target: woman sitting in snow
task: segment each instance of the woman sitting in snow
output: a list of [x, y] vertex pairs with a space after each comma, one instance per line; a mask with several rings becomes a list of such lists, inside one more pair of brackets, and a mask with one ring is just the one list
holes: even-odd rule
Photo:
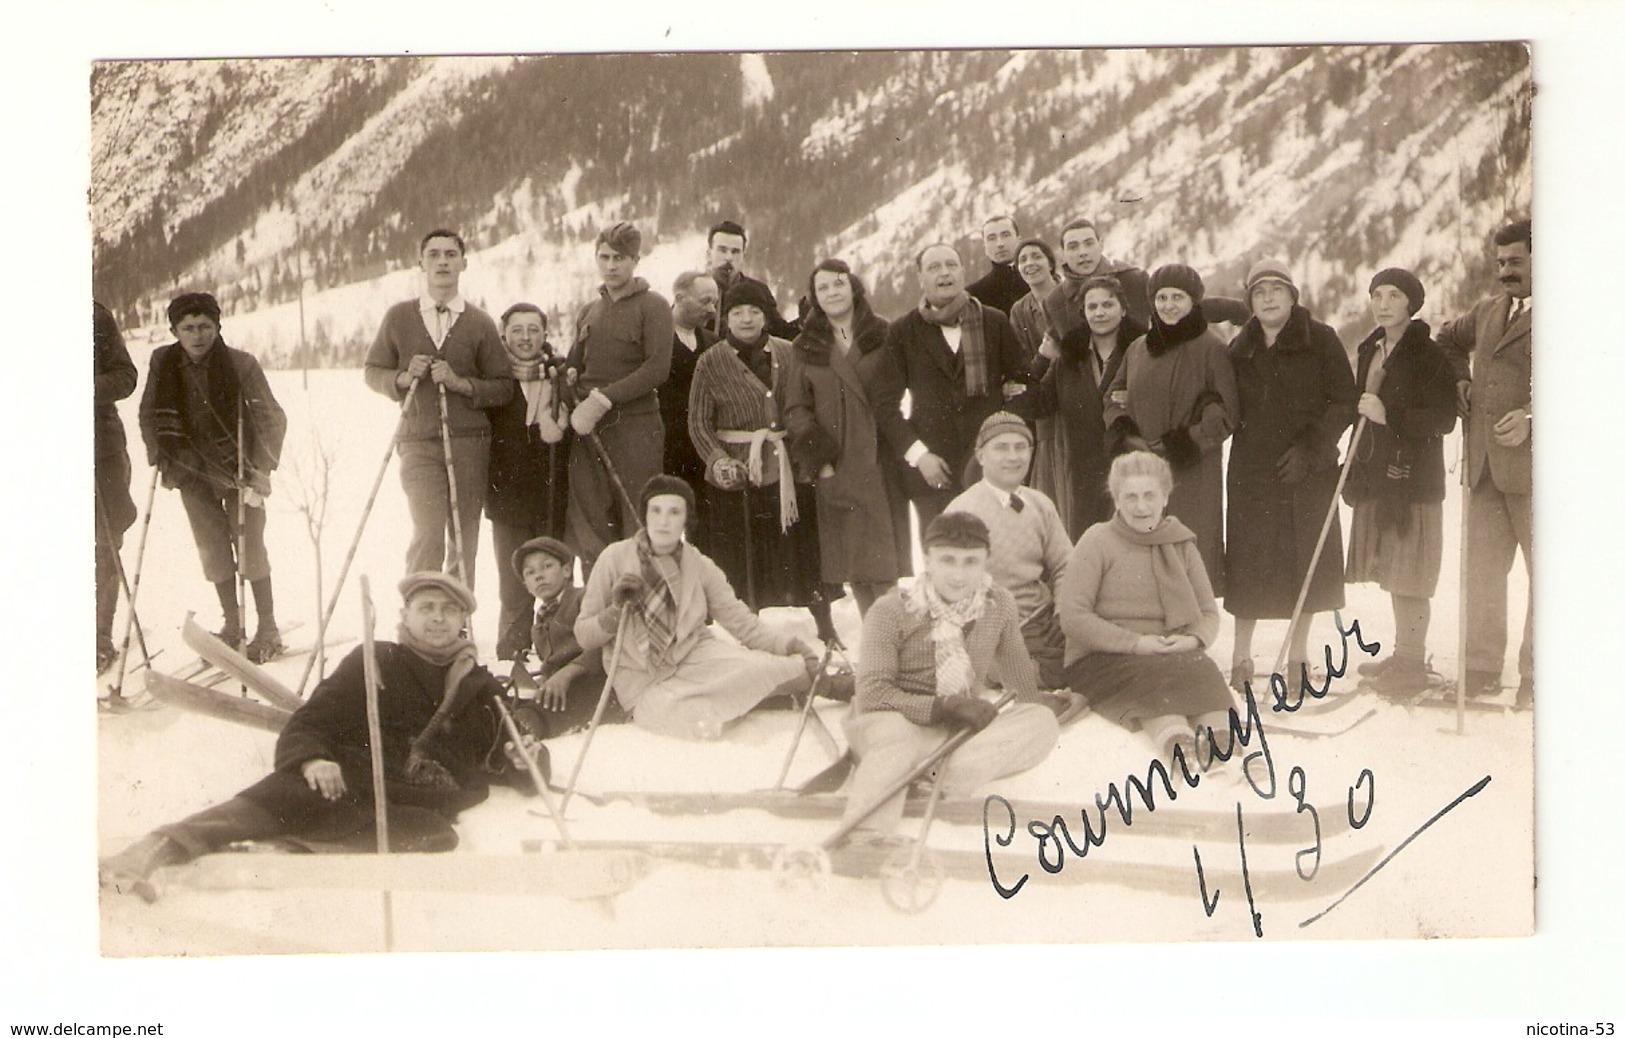
[[1067, 642], [1067, 674], [1071, 687], [1087, 697], [1094, 711], [1129, 730], [1143, 730], [1164, 760], [1171, 760], [1176, 745], [1195, 768], [1194, 732], [1207, 728], [1225, 732], [1233, 700], [1223, 675], [1204, 651], [1219, 633], [1219, 610], [1193, 533], [1179, 519], [1164, 514], [1175, 481], [1169, 463], [1151, 452], [1134, 451], [1113, 460], [1108, 483], [1117, 514], [1087, 530], [1076, 545], [1056, 589], [1057, 611]]
[[[606, 666], [612, 668], [614, 693], [636, 723], [650, 730], [689, 739], [718, 739], [726, 725], [771, 696], [805, 693], [820, 654], [808, 641], [761, 622], [737, 596], [717, 564], [682, 539], [696, 505], [691, 487], [678, 477], [661, 474], [646, 481], [639, 498], [646, 529], [605, 549], [592, 569], [575, 627], [576, 638], [586, 652], [608, 645], [622, 631], [620, 644], [604, 649]], [[717, 637], [708, 626], [714, 619], [740, 644]]]

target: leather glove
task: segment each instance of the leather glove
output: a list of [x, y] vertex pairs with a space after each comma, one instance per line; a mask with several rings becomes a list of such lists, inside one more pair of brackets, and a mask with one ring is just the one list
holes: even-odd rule
[[612, 407], [611, 401], [598, 389], [593, 389], [588, 395], [577, 403], [571, 414], [570, 425], [581, 436], [588, 436]]
[[970, 695], [955, 695], [936, 698], [933, 708], [933, 722], [959, 728], [968, 728], [974, 731], [980, 731], [993, 721], [998, 712], [994, 704]]
[[621, 576], [612, 587], [611, 600], [616, 606], [635, 605], [643, 600], [647, 590], [647, 586], [643, 578], [639, 574], [628, 573]]

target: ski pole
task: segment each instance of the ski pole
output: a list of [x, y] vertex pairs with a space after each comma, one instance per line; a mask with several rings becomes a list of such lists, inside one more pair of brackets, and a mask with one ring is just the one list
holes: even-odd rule
[[[943, 787], [943, 777], [948, 765], [946, 761], [933, 778], [918, 836], [906, 853], [896, 853], [882, 865], [882, 894], [893, 907], [909, 913], [921, 912], [936, 900], [944, 875], [939, 865], [932, 859], [928, 868], [922, 869], [922, 863], [927, 862], [927, 838], [932, 827]], [[898, 863], [899, 856], [905, 859]]]
[[[128, 654], [132, 633], [140, 630], [136, 618], [136, 595], [139, 589], [149, 528], [159, 477], [158, 469], [153, 466], [138, 543], [133, 577], [129, 579], [126, 590], [127, 612], [120, 647], [118, 669], [110, 691], [120, 695], [126, 671]], [[104, 526], [104, 537], [109, 537], [108, 546], [123, 585], [125, 578], [122, 561], [110, 538], [111, 530], [104, 513], [99, 505], [98, 515]], [[139, 642], [145, 665], [150, 665], [150, 655], [147, 650], [143, 633]]]
[[[1355, 424], [1346, 457], [1333, 491], [1325, 519], [1322, 524], [1291, 614], [1285, 638], [1279, 651], [1271, 675], [1279, 673], [1288, 678], [1288, 693], [1292, 687], [1290, 677], [1284, 674], [1286, 661], [1318, 563], [1324, 549], [1332, 525], [1337, 519], [1341, 495], [1352, 467], [1360, 440], [1369, 421], [1363, 414]], [[1385, 368], [1378, 368], [1369, 380], [1366, 392], [1377, 394], [1385, 373]], [[1301, 684], [1303, 677], [1298, 674], [1297, 679]]]
[[[238, 641], [232, 648], [240, 652], [246, 651], [246, 592], [243, 571], [243, 559], [246, 543], [245, 523], [246, 513], [244, 498], [243, 406], [239, 398], [236, 416], [236, 428], [235, 551], [234, 567], [236, 600], [239, 612], [238, 627], [239, 632]], [[248, 693], [247, 684], [243, 682], [240, 686], [240, 695], [246, 699]]]
[[[405, 392], [399, 419], [376, 475], [362, 511], [360, 520], [342, 563], [327, 607], [318, 618], [317, 643], [324, 644], [328, 625], [337, 607], [347, 574], [357, 552], [361, 538], [406, 420], [419, 380], [414, 376]], [[301, 698], [315, 663], [315, 654], [310, 654], [307, 658], [295, 691]]]
[[[643, 516], [639, 515], [635, 505], [598, 433], [594, 431], [588, 433], [586, 437], [597, 453], [616, 492], [625, 516], [631, 519], [637, 529], [644, 528]], [[624, 534], [628, 524], [623, 520], [622, 526]]]
[[127, 652], [131, 625], [133, 625], [138, 644], [142, 653], [145, 667], [151, 667], [152, 659], [145, 642], [135, 610], [134, 590], [127, 576], [119, 553], [113, 549], [111, 525], [106, 518], [104, 508], [99, 497], [96, 501], [97, 518], [103, 529], [103, 535], [107, 542], [109, 552], [128, 603], [128, 612], [124, 649], [121, 653], [121, 660], [116, 683], [110, 686], [110, 696], [121, 697], [122, 681], [125, 674], [124, 662]]
[[787, 775], [808, 723], [809, 715], [814, 713], [813, 704], [835, 648], [833, 643], [828, 643], [807, 694], [792, 741], [783, 762], [776, 782], [773, 788], [775, 792], [783, 790]]
[[749, 479], [741, 490], [741, 497], [743, 517], [743, 536], [747, 600], [752, 610], [758, 610], [752, 531], [753, 521], [753, 511], [751, 507]]
[[504, 726], [517, 751], [524, 763], [548, 812], [559, 832], [565, 849], [572, 848], [573, 842], [560, 809], [554, 802], [549, 792], [548, 784], [533, 756], [524, 746], [522, 734], [510, 710], [499, 695], [494, 700]]
[[[820, 848], [825, 851], [835, 849], [860, 825], [879, 810], [889, 801], [977, 733], [969, 728], [960, 728], [945, 738], [936, 748], [925, 755], [905, 774], [893, 782], [870, 803], [845, 821], [832, 833], [821, 842]], [[1007, 690], [994, 704], [996, 710], [1001, 710], [1016, 697], [1016, 690]]]
[[1468, 569], [1470, 558], [1468, 550], [1470, 494], [1471, 494], [1467, 419], [1461, 421], [1461, 443], [1459, 459], [1461, 495], [1460, 540], [1461, 545], [1458, 584], [1458, 679], [1456, 683], [1456, 735], [1465, 734], [1465, 702], [1468, 670], [1467, 663], [1467, 605], [1469, 592]]
[[614, 694], [613, 683], [623, 651], [627, 623], [630, 616], [630, 604], [623, 606], [617, 628], [617, 633], [602, 692], [588, 727], [585, 740], [581, 750], [572, 766], [572, 770], [559, 806], [561, 817], [575, 791], [577, 782], [593, 740], [605, 714], [610, 696]]
[[[390, 851], [379, 695], [380, 684], [374, 636], [375, 617], [368, 579], [364, 573], [359, 579], [363, 620], [363, 659], [366, 709], [375, 818], [375, 830], [378, 855], [388, 855]], [[393, 929], [391, 892], [387, 883], [381, 891], [384, 916], [385, 951], [393, 951]]]
[[458, 495], [449, 424], [447, 393], [444, 383], [436, 383], [442, 445], [448, 483], [449, 499], [451, 513], [450, 518], [453, 534], [453, 548], [456, 554], [457, 575], [465, 586], [469, 585], [460, 512], [458, 506]]

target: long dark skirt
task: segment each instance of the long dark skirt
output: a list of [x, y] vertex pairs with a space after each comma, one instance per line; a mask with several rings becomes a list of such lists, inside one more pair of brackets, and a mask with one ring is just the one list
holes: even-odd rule
[[1168, 715], [1194, 717], [1211, 712], [1225, 712], [1236, 703], [1217, 665], [1202, 651], [1170, 655], [1091, 653], [1074, 662], [1066, 671], [1069, 688], [1085, 696], [1094, 712], [1126, 729], [1138, 729], [1145, 720]]
[[725, 573], [738, 596], [754, 610], [778, 606], [806, 607], [812, 603], [821, 578], [816, 496], [811, 485], [797, 484], [797, 503], [800, 519], [786, 531], [781, 531], [777, 485], [726, 491], [707, 485], [706, 496], [709, 506], [709, 555]]
[[[1335, 467], [1315, 472], [1297, 484], [1286, 484], [1274, 479], [1240, 478], [1231, 470], [1226, 528], [1226, 584], [1223, 596], [1225, 608], [1234, 616], [1252, 619], [1289, 619], [1307, 570], [1319, 532], [1332, 503], [1338, 473]], [[1344, 554], [1340, 520], [1334, 519], [1314, 574], [1304, 606], [1304, 614], [1343, 608], [1344, 600]]]

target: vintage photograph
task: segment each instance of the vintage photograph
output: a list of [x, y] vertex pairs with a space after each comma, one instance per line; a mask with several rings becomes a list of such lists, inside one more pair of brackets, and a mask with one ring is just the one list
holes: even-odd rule
[[1534, 671], [1532, 279], [1535, 52], [1504, 41], [1336, 45], [100, 60], [87, 67], [95, 405], [96, 850], [98, 947], [108, 959], [320, 953], [1526, 937], [1535, 931], [1534, 720], [1548, 691]]

